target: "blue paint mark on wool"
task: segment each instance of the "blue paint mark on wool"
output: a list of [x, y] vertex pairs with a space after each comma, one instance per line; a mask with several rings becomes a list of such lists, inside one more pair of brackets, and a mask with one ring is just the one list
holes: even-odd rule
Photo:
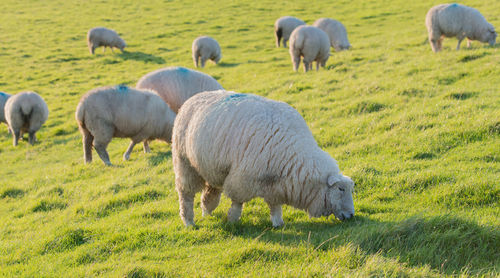
[[123, 84], [119, 84], [121, 85], [117, 85], [116, 88], [119, 91], [117, 92], [123, 93], [127, 92], [129, 88], [125, 85]]
[[235, 100], [247, 97], [247, 95], [246, 94], [242, 94], [238, 93], [236, 94], [232, 94], [227, 97], [226, 97], [225, 101]]
[[1, 92], [0, 91], [0, 96], [5, 96], [6, 94], [7, 93]]
[[188, 74], [189, 72], [190, 71], [186, 68], [182, 67], [178, 67], [177, 66], [176, 71], [183, 74]]
[[454, 3], [449, 6], [451, 7], [456, 7], [459, 5], [456, 3]]

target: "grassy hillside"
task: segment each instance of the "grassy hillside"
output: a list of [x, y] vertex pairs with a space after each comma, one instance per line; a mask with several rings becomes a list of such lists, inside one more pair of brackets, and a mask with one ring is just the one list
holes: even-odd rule
[[[0, 277], [70, 277], [93, 276], [116, 277], [225, 276], [400, 276], [423, 277], [448, 275], [475, 276], [498, 276], [500, 271], [500, 48], [474, 42], [472, 48], [455, 51], [456, 39], [446, 39], [442, 53], [434, 54], [426, 40], [425, 13], [439, 1], [248, 1], [131, 1], [1, 0], [0, 5], [0, 91], [11, 93], [34, 89], [47, 101], [50, 112], [49, 118], [38, 134], [39, 143], [31, 147], [24, 141], [15, 149], [5, 124], [0, 126]], [[228, 224], [225, 215], [231, 203], [224, 197], [212, 217], [202, 218], [198, 199], [195, 208], [196, 229], [185, 229], [180, 219], [169, 145], [154, 141], [151, 154], [144, 154], [138, 146], [127, 163], [120, 159], [130, 141], [115, 138], [108, 148], [114, 167], [105, 167], [98, 157], [91, 165], [84, 165], [81, 140], [74, 117], [75, 106], [85, 92], [96, 87], [123, 83], [133, 86], [142, 75], [159, 68], [174, 65], [192, 68], [191, 41], [199, 35], [211, 35], [221, 43], [223, 57], [220, 65], [209, 64], [203, 71], [215, 77], [228, 90], [256, 94], [289, 103], [303, 115], [320, 146], [339, 162], [340, 168], [355, 181], [356, 219], [342, 223], [332, 218], [309, 219], [305, 212], [284, 206], [285, 228], [272, 230], [267, 205], [258, 198], [245, 205], [240, 223]], [[319, 17], [332, 17], [345, 23], [353, 49], [331, 55], [325, 70], [294, 73], [287, 49], [274, 47], [273, 25], [276, 18], [292, 14], [311, 24]], [[104, 26], [117, 30], [129, 45], [125, 53], [97, 50], [95, 57], [89, 54], [85, 41], [87, 29]], [[492, 25], [500, 29], [500, 1], [462, 1], [479, 9]]]

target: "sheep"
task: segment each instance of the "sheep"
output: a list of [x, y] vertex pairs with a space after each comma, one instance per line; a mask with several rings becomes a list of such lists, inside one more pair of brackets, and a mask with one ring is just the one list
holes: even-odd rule
[[214, 39], [208, 36], [200, 36], [193, 41], [192, 46], [192, 56], [194, 63], [195, 67], [198, 67], [198, 63], [200, 60], [202, 69], [205, 65], [205, 61], [209, 59], [215, 62], [217, 65], [222, 56], [221, 53], [221, 49], [218, 42]]
[[[172, 126], [176, 115], [161, 98], [154, 92], [147, 90], [138, 90], [122, 85], [111, 87], [100, 87], [86, 93], [81, 99], [77, 107], [75, 115], [82, 137], [85, 164], [90, 163], [92, 159], [92, 145], [94, 147], [103, 162], [107, 165], [111, 164], [106, 148], [113, 137], [130, 138], [131, 142], [123, 156], [124, 160], [128, 160], [134, 146], [139, 142], [158, 139], [171, 143]], [[144, 152], [150, 152], [145, 147]]]
[[327, 216], [333, 214], [341, 221], [353, 217], [354, 213], [352, 194], [354, 184], [352, 180], [341, 173], [335, 160], [319, 148], [305, 121], [297, 111], [286, 103], [266, 99], [260, 96], [223, 91], [201, 92], [187, 100], [181, 108], [174, 123], [172, 142], [172, 153], [176, 188], [179, 197], [180, 217], [186, 226], [194, 225], [193, 202], [196, 193], [202, 191], [201, 204], [203, 215], [210, 215], [219, 203], [221, 191], [233, 201], [228, 213], [228, 221], [233, 222], [238, 221], [241, 215], [242, 204], [256, 197], [262, 197], [270, 208], [271, 220], [274, 227], [283, 225], [281, 205], [286, 204], [307, 211], [311, 217]]
[[107, 48], [105, 47], [110, 47], [113, 53], [113, 47], [119, 48], [123, 53], [126, 46], [125, 41], [118, 35], [116, 31], [102, 27], [97, 27], [88, 31], [87, 38], [87, 42], [90, 53], [93, 55], [96, 48], [102, 46], [104, 47], [103, 54]]
[[13, 134], [13, 145], [17, 147], [19, 139], [23, 137], [23, 133], [28, 132], [29, 136], [29, 142], [32, 146], [36, 141], [36, 133], [47, 120], [49, 112], [47, 105], [40, 95], [34, 92], [28, 91], [26, 92], [22, 92], [9, 97], [5, 104], [5, 118], [11, 134]]
[[167, 67], [149, 73], [143, 76], [137, 83], [136, 88], [141, 89], [149, 89], [155, 91], [170, 107], [175, 113], [177, 113], [182, 104], [190, 97], [200, 92], [205, 91], [219, 90], [224, 88], [213, 78], [209, 75], [198, 71], [187, 69], [183, 67]]
[[305, 25], [305, 22], [295, 17], [289, 16], [283, 16], [276, 20], [274, 26], [276, 41], [276, 47], [280, 47], [280, 42], [282, 38], [283, 43], [283, 47], [286, 48], [287, 47], [286, 43], [289, 39], [290, 38], [290, 34], [294, 31], [294, 29], [301, 25]]
[[443, 4], [432, 7], [427, 13], [425, 22], [428, 32], [429, 42], [434, 53], [442, 50], [442, 42], [444, 37], [455, 37], [459, 40], [456, 49], [459, 50], [462, 39], [467, 38], [467, 47], [470, 47], [471, 40], [477, 40], [483, 42], [487, 42], [493, 46], [496, 40], [497, 34], [493, 25], [487, 22], [483, 15], [477, 10], [473, 8], [458, 4]]
[[340, 22], [336, 20], [328, 18], [320, 18], [314, 22], [313, 26], [317, 27], [323, 30], [328, 35], [330, 40], [330, 45], [337, 51], [348, 50], [351, 46], [347, 37], [347, 32], [345, 26]]
[[7, 123], [6, 120], [4, 112], [4, 110], [6, 102], [11, 95], [3, 92], [0, 92], [0, 123]]
[[293, 64], [294, 71], [297, 71], [300, 63], [301, 56], [303, 57], [304, 69], [305, 72], [312, 69], [312, 62], [316, 60], [316, 70], [318, 70], [320, 65], [324, 67], [330, 55], [329, 51], [330, 49], [330, 44], [328, 36], [323, 30], [313, 26], [300, 26], [292, 32], [290, 39], [290, 45], [289, 50]]

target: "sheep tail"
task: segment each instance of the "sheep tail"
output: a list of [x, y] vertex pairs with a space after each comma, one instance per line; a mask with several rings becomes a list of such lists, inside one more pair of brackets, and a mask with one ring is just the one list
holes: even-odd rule
[[275, 33], [277, 41], [277, 46], [279, 46], [280, 40], [281, 42], [282, 34], [282, 29], [281, 27], [277, 29]]
[[84, 118], [85, 114], [85, 110], [82, 106], [84, 105], [80, 104], [79, 104], [76, 111], [76, 119], [80, 127], [85, 128], [85, 123]]

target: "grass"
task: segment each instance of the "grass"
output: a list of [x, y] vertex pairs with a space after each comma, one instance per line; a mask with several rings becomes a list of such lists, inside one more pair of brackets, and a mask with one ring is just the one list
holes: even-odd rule
[[[474, 276], [497, 277], [500, 271], [500, 94], [500, 58], [499, 47], [473, 42], [472, 48], [455, 51], [456, 39], [445, 39], [442, 53], [433, 54], [426, 40], [425, 13], [437, 1], [314, 1], [291, 1], [284, 3], [273, 1], [131, 1], [70, 1], [2, 0], [0, 4], [3, 19], [0, 28], [0, 90], [11, 94], [26, 90], [37, 91], [49, 104], [50, 118], [38, 133], [39, 142], [33, 148], [24, 141], [15, 149], [5, 125], [0, 126], [0, 277], [72, 277], [281, 276], [300, 277], [307, 276], [402, 277]], [[138, 146], [127, 162], [120, 158], [128, 145], [128, 139], [114, 139], [108, 148], [114, 167], [104, 167], [99, 158], [89, 165], [83, 165], [81, 139], [74, 117], [76, 105], [84, 92], [99, 86], [122, 84], [133, 85], [144, 74], [165, 66], [193, 67], [190, 48], [192, 40], [199, 35], [211, 35], [221, 43], [223, 58], [219, 65], [208, 64], [202, 71], [212, 75], [228, 90], [256, 94], [289, 103], [302, 114], [320, 146], [339, 162], [340, 168], [356, 182], [354, 221], [340, 222], [330, 218], [309, 219], [305, 212], [286, 206], [283, 213], [286, 225], [281, 229], [272, 229], [268, 209], [262, 200], [256, 199], [245, 205], [240, 223], [228, 224], [225, 215], [231, 203], [224, 197], [212, 217], [202, 218], [198, 200], [195, 206], [196, 229], [185, 229], [179, 217], [170, 146], [161, 142], [152, 143], [152, 153], [144, 154]], [[281, 15], [294, 15], [310, 23], [321, 17], [331, 17], [344, 22], [353, 50], [332, 54], [325, 70], [294, 73], [287, 49], [274, 47], [273, 22]], [[89, 55], [85, 40], [87, 30], [96, 26], [105, 26], [117, 30], [129, 45], [124, 53], [97, 50], [94, 56]], [[494, 26], [500, 26], [500, 2], [471, 0], [463, 3], [479, 9]]]

